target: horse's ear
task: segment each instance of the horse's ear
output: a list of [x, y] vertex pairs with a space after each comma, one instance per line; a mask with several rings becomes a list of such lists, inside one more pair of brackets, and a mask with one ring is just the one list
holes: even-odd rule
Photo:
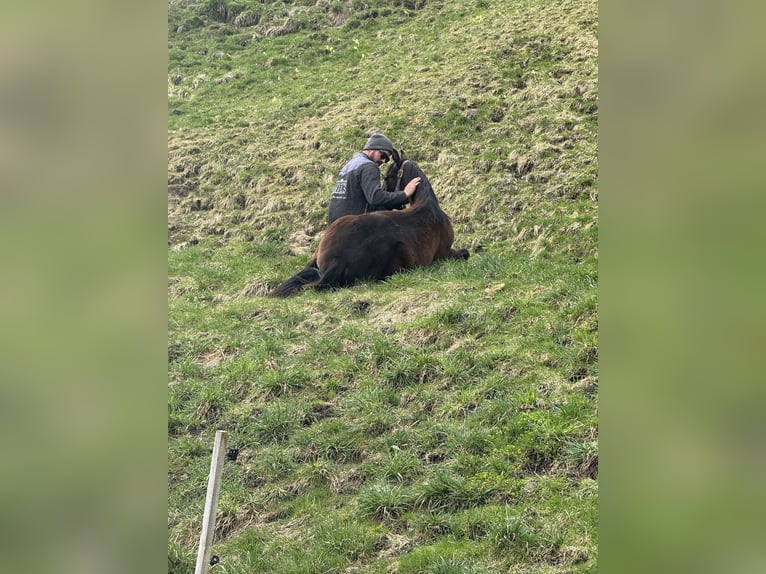
[[401, 166], [401, 158], [399, 154], [395, 148], [393, 150], [392, 148], [392, 153], [395, 164], [399, 167]]

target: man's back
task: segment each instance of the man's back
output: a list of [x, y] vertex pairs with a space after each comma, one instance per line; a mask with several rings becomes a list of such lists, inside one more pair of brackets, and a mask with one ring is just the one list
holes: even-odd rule
[[380, 171], [378, 165], [363, 153], [359, 152], [343, 167], [336, 181], [329, 205], [328, 224], [342, 216], [352, 214], [361, 214], [378, 210], [399, 208], [407, 204], [407, 196], [403, 191], [388, 192], [382, 187], [380, 179]]

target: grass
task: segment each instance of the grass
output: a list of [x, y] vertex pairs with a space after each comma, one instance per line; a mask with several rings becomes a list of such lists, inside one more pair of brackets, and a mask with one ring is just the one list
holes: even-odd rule
[[[595, 2], [524, 0], [459, 2], [451, 0], [258, 2], [245, 0], [170, 0], [168, 16], [168, 467], [168, 572], [189, 572], [194, 565], [214, 430], [227, 429], [240, 458], [225, 465], [215, 548], [221, 572], [593, 572], [597, 571], [598, 367], [597, 15]], [[456, 246], [471, 248], [469, 260], [443, 262], [337, 291], [307, 292], [283, 301], [262, 297], [269, 289], [303, 266], [324, 231], [328, 195], [337, 170], [375, 128], [382, 130], [421, 164], [454, 224]]]

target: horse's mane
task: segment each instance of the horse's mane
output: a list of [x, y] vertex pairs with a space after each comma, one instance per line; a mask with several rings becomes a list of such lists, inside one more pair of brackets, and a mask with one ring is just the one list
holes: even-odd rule
[[390, 191], [398, 189], [402, 190], [410, 180], [420, 176], [421, 180], [413, 199], [413, 204], [423, 202], [432, 199], [438, 205], [438, 201], [430, 182], [427, 176], [416, 162], [406, 157], [402, 150], [401, 155], [397, 154], [393, 157], [399, 157], [401, 161], [396, 161], [389, 167], [385, 177], [386, 188]]
[[417, 163], [411, 160], [407, 160], [402, 167], [403, 172], [402, 179], [402, 183], [410, 181], [416, 177], [420, 177], [421, 179], [413, 199], [412, 203], [423, 203], [431, 198], [438, 206], [438, 201], [435, 194], [429, 179]]

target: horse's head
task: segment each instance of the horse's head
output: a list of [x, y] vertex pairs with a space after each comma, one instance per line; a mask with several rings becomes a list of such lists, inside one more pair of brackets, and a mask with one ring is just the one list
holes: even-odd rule
[[393, 162], [389, 166], [384, 177], [385, 187], [387, 190], [391, 192], [396, 190], [399, 183], [400, 176], [400, 172], [403, 162], [407, 159], [403, 150], [398, 152], [394, 148], [392, 155]]
[[385, 177], [385, 183], [387, 191], [402, 190], [414, 177], [420, 177], [421, 181], [411, 202], [413, 205], [431, 198], [438, 203], [429, 180], [418, 164], [408, 158], [401, 151], [401, 154], [396, 154], [394, 161], [387, 171]]
[[392, 148], [392, 154], [394, 162], [394, 163], [397, 167], [401, 167], [401, 163], [406, 159], [406, 157], [403, 150], [401, 150], [401, 153], [394, 148], [393, 150]]

